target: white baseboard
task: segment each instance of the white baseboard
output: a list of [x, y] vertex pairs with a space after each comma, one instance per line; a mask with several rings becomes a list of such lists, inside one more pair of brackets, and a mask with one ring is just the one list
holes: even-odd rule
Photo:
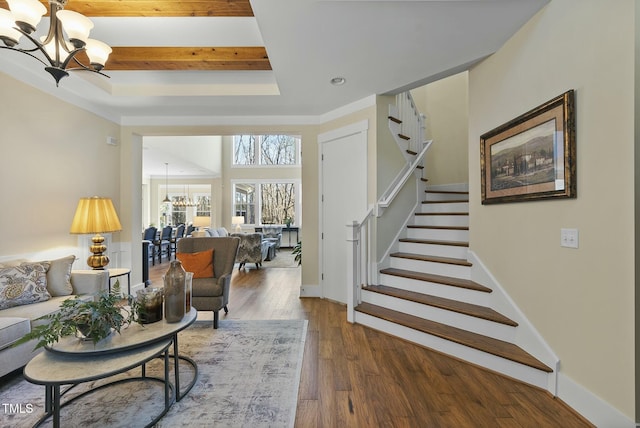
[[630, 419], [608, 403], [571, 379], [562, 373], [558, 373], [558, 397], [568, 405], [591, 422], [598, 427], [607, 428], [630, 428], [638, 426]]
[[322, 298], [322, 290], [320, 285], [308, 285], [310, 284], [305, 285], [303, 284], [300, 288], [300, 297], [309, 297]]

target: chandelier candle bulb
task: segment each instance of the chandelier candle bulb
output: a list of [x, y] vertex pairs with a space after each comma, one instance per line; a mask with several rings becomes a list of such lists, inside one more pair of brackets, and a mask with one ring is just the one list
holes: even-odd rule
[[26, 33], [29, 34], [33, 32], [47, 11], [46, 7], [37, 0], [7, 0], [10, 9], [15, 20], [16, 25]]
[[15, 23], [15, 19], [10, 11], [0, 8], [0, 40], [2, 40], [6, 46], [12, 47], [19, 43], [19, 39], [20, 39], [22, 35], [19, 31], [14, 28]]
[[93, 21], [74, 11], [62, 10], [56, 14], [69, 39], [76, 48], [80, 48], [84, 46], [88, 40], [90, 31], [94, 26]]

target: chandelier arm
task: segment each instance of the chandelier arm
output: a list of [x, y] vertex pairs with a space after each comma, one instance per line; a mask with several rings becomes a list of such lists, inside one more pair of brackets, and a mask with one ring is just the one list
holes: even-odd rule
[[63, 63], [61, 64], [60, 68], [65, 69], [67, 69], [67, 67], [71, 60], [72, 60], [82, 67], [92, 71], [92, 70], [80, 62], [75, 56], [77, 53], [84, 50], [84, 48], [77, 48], [76, 50], [70, 51], [67, 57]]
[[43, 64], [43, 65], [47, 66], [51, 65], [42, 60], [42, 59], [31, 53], [38, 50], [38, 48], [35, 48], [30, 50], [18, 49], [13, 47], [5, 46], [0, 45], [0, 49], [6, 49], [22, 53], [27, 55], [37, 60]]
[[86, 66], [84, 64], [80, 63], [76, 60], [75, 62], [81, 66], [79, 67], [64, 69], [68, 72], [77, 71], [85, 71], [92, 72], [98, 74], [107, 78], [110, 78], [110, 76], [101, 72]]
[[[29, 34], [18, 27], [13, 27], [32, 42], [35, 47], [31, 49], [13, 48], [8, 48], [16, 51], [24, 53], [36, 59], [42, 63], [48, 65], [55, 66], [53, 59], [49, 55], [44, 48], [44, 44], [41, 43], [36, 39]], [[39, 51], [43, 54], [48, 61], [48, 64], [41, 59], [30, 53], [32, 52]]]

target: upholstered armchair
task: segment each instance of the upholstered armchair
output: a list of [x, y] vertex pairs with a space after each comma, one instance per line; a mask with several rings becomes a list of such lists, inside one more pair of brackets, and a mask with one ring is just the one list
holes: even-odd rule
[[182, 261], [186, 271], [191, 271], [189, 263], [195, 263], [194, 259], [213, 249], [212, 268], [202, 269], [202, 263], [198, 263], [199, 275], [194, 272], [194, 276], [192, 284], [192, 294], [191, 305], [199, 311], [213, 311], [214, 315], [213, 328], [218, 329], [219, 310], [223, 309], [228, 314], [228, 307], [231, 278], [240, 240], [236, 237], [184, 237], [177, 242], [177, 259]]
[[281, 245], [282, 231], [282, 226], [268, 226], [266, 225], [262, 227], [263, 239], [274, 242], [276, 245], [276, 249], [279, 249]]
[[230, 236], [238, 237], [240, 241], [236, 262], [239, 263], [239, 270], [243, 268], [246, 263], [255, 263], [257, 268], [261, 267], [262, 261], [266, 259], [269, 245], [269, 242], [263, 240], [263, 233], [246, 233], [248, 234], [240, 233], [234, 233]]

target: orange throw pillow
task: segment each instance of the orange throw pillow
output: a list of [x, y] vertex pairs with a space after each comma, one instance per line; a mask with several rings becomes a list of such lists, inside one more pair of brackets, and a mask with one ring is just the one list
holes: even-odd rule
[[180, 260], [185, 271], [194, 273], [194, 278], [206, 278], [215, 277], [213, 265], [213, 249], [194, 253], [177, 253], [177, 259]]

